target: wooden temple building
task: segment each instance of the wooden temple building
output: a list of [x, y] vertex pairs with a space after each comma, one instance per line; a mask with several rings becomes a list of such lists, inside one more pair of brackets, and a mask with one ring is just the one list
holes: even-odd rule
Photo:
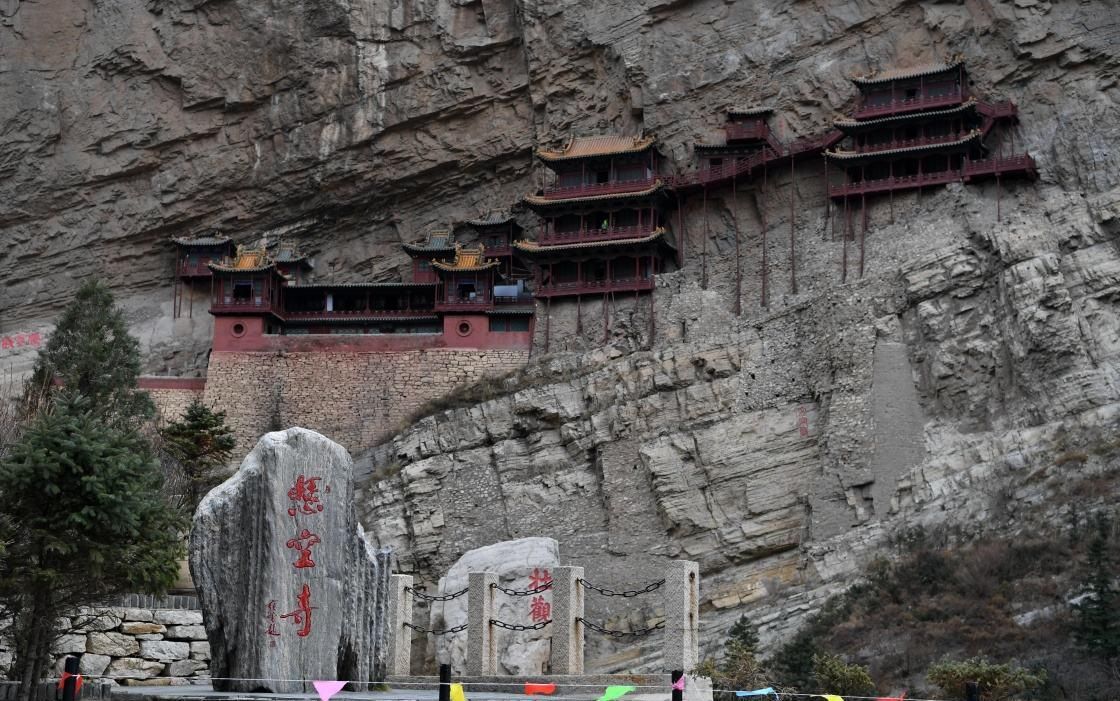
[[[231, 239], [224, 236], [198, 236], [196, 237], [178, 237], [170, 239], [176, 248], [172, 314], [173, 318], [182, 317], [184, 289], [189, 289], [198, 282], [208, 283], [212, 273], [208, 265], [211, 261], [221, 260], [229, 255], [232, 249]], [[193, 295], [187, 294], [187, 317], [193, 317]]]
[[659, 160], [653, 138], [603, 136], [572, 139], [560, 150], [539, 149], [536, 154], [555, 175], [555, 182], [522, 200], [541, 219], [536, 239], [514, 241], [514, 250], [531, 265], [533, 272], [533, 293], [537, 298], [573, 297], [653, 290], [655, 275], [665, 270], [676, 253], [665, 224], [666, 184], [658, 172]]

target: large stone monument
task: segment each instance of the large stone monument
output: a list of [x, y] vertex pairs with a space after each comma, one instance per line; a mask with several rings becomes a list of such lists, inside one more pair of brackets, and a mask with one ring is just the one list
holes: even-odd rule
[[383, 677], [387, 647], [385, 633], [390, 567], [388, 551], [377, 552], [366, 542], [353, 505], [353, 462], [345, 449], [316, 432], [298, 428], [266, 434], [244, 460], [237, 473], [202, 499], [194, 517], [190, 540], [190, 566], [204, 614], [212, 658], [211, 667], [215, 690], [233, 691], [310, 692], [312, 680], [371, 681]]

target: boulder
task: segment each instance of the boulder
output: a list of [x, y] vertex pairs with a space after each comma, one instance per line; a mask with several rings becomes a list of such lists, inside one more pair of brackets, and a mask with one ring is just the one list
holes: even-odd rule
[[134, 638], [120, 633], [110, 632], [93, 632], [88, 635], [86, 643], [86, 652], [114, 657], [128, 657], [134, 655], [140, 651], [140, 645]]
[[207, 494], [195, 512], [189, 546], [191, 572], [203, 611], [216, 690], [245, 692], [263, 689], [277, 694], [303, 691], [299, 682], [233, 680], [378, 679], [383, 675], [387, 647], [384, 638], [390, 568], [388, 551], [375, 552], [366, 540], [354, 509], [353, 460], [342, 447], [313, 431], [296, 428], [264, 435], [231, 478]]
[[[532, 589], [551, 574], [551, 569], [560, 564], [558, 542], [551, 538], [532, 537], [498, 543], [465, 552], [451, 567], [439, 583], [439, 596], [456, 592], [467, 587], [469, 572], [490, 572], [498, 574], [500, 587], [521, 591]], [[545, 672], [550, 650], [549, 627], [540, 630], [514, 631], [496, 628], [494, 638], [499, 666], [509, 675], [537, 675]], [[512, 597], [499, 592], [495, 594], [495, 619], [513, 624], [529, 625], [535, 623], [534, 615], [550, 618], [551, 590], [538, 595]], [[429, 629], [453, 628], [467, 622], [467, 595], [445, 602], [433, 602], [430, 612]], [[436, 637], [436, 660], [451, 663], [453, 669], [465, 669], [467, 632], [462, 632]]]
[[169, 639], [184, 640], [206, 640], [206, 634], [205, 627], [201, 625], [194, 625], [190, 626], [172, 626], [167, 628], [165, 637]]
[[148, 659], [166, 662], [188, 659], [190, 652], [189, 643], [183, 642], [159, 641], [140, 641], [139, 646], [141, 656]]
[[203, 622], [203, 616], [202, 611], [192, 610], [165, 609], [153, 611], [154, 622], [166, 625], [201, 625]]
[[138, 608], [122, 608], [123, 620], [127, 621], [142, 622], [153, 622], [153, 614], [150, 609]]
[[160, 675], [164, 668], [163, 663], [137, 658], [126, 657], [113, 660], [109, 665], [105, 673], [107, 676], [122, 679], [145, 679]]
[[207, 660], [208, 661], [211, 656], [210, 646], [208, 642], [190, 642], [191, 659]]
[[207, 668], [207, 664], [199, 662], [195, 660], [179, 660], [169, 664], [167, 670], [167, 674], [172, 677], [184, 677], [194, 675], [197, 671]]
[[96, 609], [81, 607], [77, 616], [73, 616], [73, 622], [79, 632], [106, 631], [117, 628], [120, 624], [122, 610], [114, 609]]
[[167, 630], [164, 625], [148, 622], [123, 622], [120, 627], [121, 632], [130, 635], [154, 634], [163, 633]]
[[80, 656], [79, 665], [79, 673], [88, 676], [99, 676], [104, 674], [112, 659], [109, 655], [92, 654], [88, 652]]

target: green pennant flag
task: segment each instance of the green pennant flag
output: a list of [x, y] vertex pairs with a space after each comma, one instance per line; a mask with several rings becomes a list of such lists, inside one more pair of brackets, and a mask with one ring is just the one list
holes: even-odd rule
[[628, 693], [634, 691], [635, 687], [626, 685], [613, 685], [606, 688], [603, 694], [597, 701], [614, 701], [622, 697]]

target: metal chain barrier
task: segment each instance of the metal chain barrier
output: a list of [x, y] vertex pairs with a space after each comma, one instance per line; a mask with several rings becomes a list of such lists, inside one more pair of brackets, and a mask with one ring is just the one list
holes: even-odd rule
[[581, 578], [579, 581], [584, 587], [595, 591], [604, 596], [617, 596], [626, 598], [630, 598], [651, 592], [656, 590], [665, 584], [666, 580], [662, 579], [647, 585], [644, 589], [623, 591], [619, 592], [596, 585]]
[[491, 625], [513, 631], [539, 630], [552, 623], [552, 619], [547, 620], [533, 625], [510, 624], [494, 619], [490, 619], [489, 622]]
[[491, 587], [496, 589], [509, 596], [518, 597], [529, 596], [549, 590], [552, 586], [552, 582], [548, 582], [534, 589], [520, 591], [502, 587], [497, 584], [491, 584]]
[[465, 588], [459, 591], [449, 594], [436, 596], [428, 595], [411, 587], [406, 587], [405, 591], [411, 592], [415, 597], [426, 601], [437, 602], [449, 601], [462, 596], [468, 593], [469, 588]]
[[611, 637], [617, 639], [628, 637], [638, 637], [648, 635], [665, 627], [665, 622], [663, 621], [652, 627], [633, 631], [622, 631], [606, 629], [582, 618], [575, 619], [583, 624], [588, 628], [597, 632]]
[[458, 633], [467, 629], [467, 624], [463, 624], [446, 630], [431, 630], [405, 622], [403, 625], [408, 628], [415, 630], [421, 633], [439, 636], [442, 635]]

